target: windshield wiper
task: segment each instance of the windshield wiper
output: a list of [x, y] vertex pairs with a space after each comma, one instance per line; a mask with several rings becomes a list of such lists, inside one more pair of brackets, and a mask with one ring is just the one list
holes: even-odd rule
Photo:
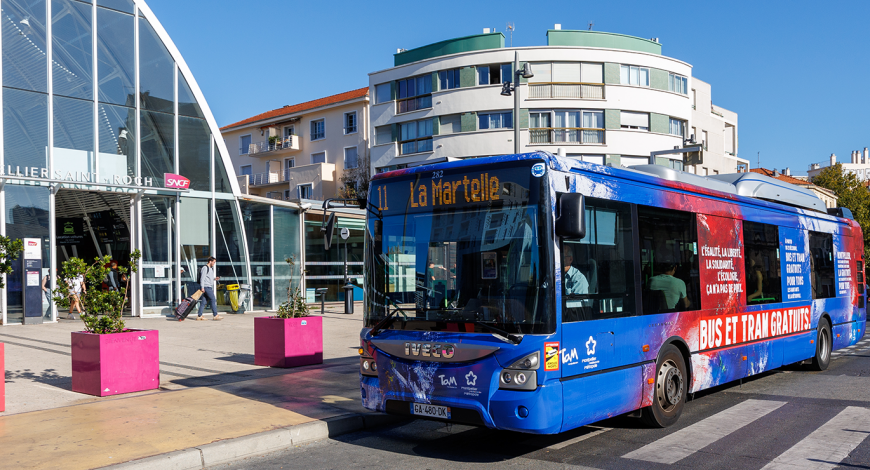
[[390, 302], [396, 309], [387, 314], [387, 316], [375, 325], [370, 332], [370, 335], [373, 337], [377, 335], [382, 329], [386, 328], [395, 320], [394, 315], [398, 312], [402, 313], [403, 317], [407, 320], [408, 316], [405, 311], [398, 306], [389, 296], [385, 295], [384, 294], [384, 298]]
[[509, 333], [508, 332], [488, 324], [482, 321], [474, 321], [473, 324], [481, 326], [510, 340], [514, 344], [518, 344], [522, 341], [522, 337], [517, 336]]

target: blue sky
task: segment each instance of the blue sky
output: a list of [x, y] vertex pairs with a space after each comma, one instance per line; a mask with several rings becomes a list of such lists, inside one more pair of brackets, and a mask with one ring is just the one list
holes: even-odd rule
[[755, 164], [759, 151], [763, 168], [791, 168], [794, 174], [805, 174], [809, 163], [825, 160], [832, 152], [847, 162], [851, 151], [870, 146], [870, 35], [868, 31], [870, 1], [737, 1], [661, 2], [639, 1], [603, 2], [462, 2], [446, 8], [437, 2], [393, 2], [253, 0], [147, 0], [189, 64], [220, 126], [272, 109], [367, 86], [369, 73], [392, 66], [393, 53], [400, 47], [408, 49], [451, 38], [480, 33], [485, 26], [505, 33], [507, 22], [515, 23], [514, 46], [544, 45], [546, 30], [561, 22], [563, 29], [584, 29], [593, 21], [594, 29], [648, 38], [659, 37], [665, 55], [693, 64], [693, 76], [712, 84], [714, 103], [739, 114], [739, 155]]

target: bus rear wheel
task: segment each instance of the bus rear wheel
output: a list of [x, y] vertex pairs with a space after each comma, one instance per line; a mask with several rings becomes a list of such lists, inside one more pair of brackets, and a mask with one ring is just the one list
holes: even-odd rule
[[817, 329], [816, 348], [815, 356], [813, 357], [811, 366], [812, 370], [823, 371], [827, 369], [830, 363], [832, 347], [832, 339], [830, 322], [827, 319], [821, 318]]
[[668, 344], [661, 350], [657, 361], [656, 374], [654, 385], [653, 405], [643, 408], [642, 413], [642, 419], [649, 427], [667, 427], [676, 423], [683, 409], [687, 395], [687, 385], [686, 381], [687, 375], [685, 362], [681, 353], [677, 347], [672, 344]]

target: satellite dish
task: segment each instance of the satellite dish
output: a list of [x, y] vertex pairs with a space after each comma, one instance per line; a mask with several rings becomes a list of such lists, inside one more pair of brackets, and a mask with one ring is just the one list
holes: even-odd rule
[[335, 218], [335, 212], [330, 213], [325, 224], [321, 227], [324, 237], [324, 249], [328, 251], [330, 249], [334, 232]]

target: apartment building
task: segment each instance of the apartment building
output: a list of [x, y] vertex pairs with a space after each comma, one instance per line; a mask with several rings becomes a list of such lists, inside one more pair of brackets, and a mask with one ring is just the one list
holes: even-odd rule
[[[657, 38], [648, 39], [603, 32], [562, 30], [560, 24], [547, 32], [547, 46], [504, 47], [504, 35], [486, 30], [483, 34], [453, 39], [395, 53], [394, 67], [369, 74], [369, 90], [371, 97], [371, 163], [374, 173], [442, 160], [514, 153], [514, 124], [520, 125], [520, 151], [544, 150], [596, 163], [627, 166], [648, 163], [651, 152], [683, 147], [695, 128], [695, 142], [704, 140], [707, 150], [700, 164], [687, 166], [681, 154], [656, 157], [656, 163], [691, 172], [712, 174], [748, 170], [749, 162], [737, 157], [737, 114], [712, 104], [710, 85], [693, 78], [691, 64], [662, 55], [662, 47]], [[517, 55], [522, 68], [528, 62], [534, 75], [514, 83], [521, 100], [519, 115], [514, 117], [514, 97], [502, 94], [504, 82], [515, 82], [514, 63]]]
[[695, 141], [704, 146], [704, 162], [694, 167], [694, 173], [701, 175], [709, 175], [748, 170], [748, 161], [737, 158], [737, 113], [728, 110], [713, 104], [711, 85], [697, 78], [693, 78], [691, 92], [692, 106], [690, 135], [695, 135]]
[[[856, 150], [851, 152], [849, 162], [839, 162], [842, 166], [843, 171], [854, 174], [860, 181], [870, 181], [870, 150], [866, 147], [862, 150]], [[827, 167], [836, 165], [838, 163], [837, 156], [832, 153], [829, 158], [825, 161], [810, 164], [808, 170], [808, 177], [810, 181], [821, 173]]]
[[344, 185], [342, 178], [348, 170], [358, 169], [368, 161], [368, 116], [369, 88], [362, 88], [302, 103], [271, 110], [220, 128], [230, 154], [242, 194], [247, 194], [283, 200], [324, 199], [336, 196]]

